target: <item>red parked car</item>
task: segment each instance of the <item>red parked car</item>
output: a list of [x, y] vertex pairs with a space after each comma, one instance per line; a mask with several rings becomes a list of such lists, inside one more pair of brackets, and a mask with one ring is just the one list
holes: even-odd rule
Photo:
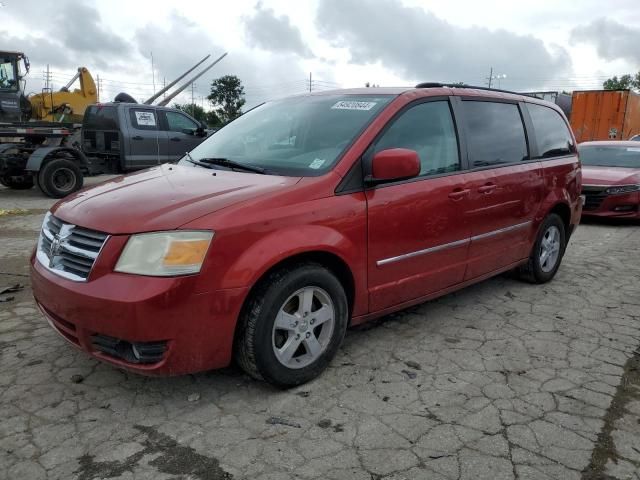
[[583, 168], [583, 193], [586, 199], [583, 209], [583, 215], [588, 216], [640, 218], [640, 143], [633, 141], [595, 141], [581, 143], [579, 147]]
[[35, 299], [53, 328], [73, 344], [100, 360], [137, 372], [149, 374], [180, 374], [228, 366], [233, 359], [252, 376], [284, 387], [302, 383], [318, 375], [335, 355], [348, 327], [445, 294], [515, 268], [529, 281], [540, 283], [553, 279], [581, 213], [581, 172], [574, 139], [562, 111], [554, 105], [533, 98], [479, 88], [457, 88], [435, 84], [421, 84], [414, 88], [372, 88], [323, 92], [271, 102], [251, 110], [210, 137], [175, 165], [164, 165], [111, 180], [62, 200], [47, 214], [32, 262], [32, 282]]

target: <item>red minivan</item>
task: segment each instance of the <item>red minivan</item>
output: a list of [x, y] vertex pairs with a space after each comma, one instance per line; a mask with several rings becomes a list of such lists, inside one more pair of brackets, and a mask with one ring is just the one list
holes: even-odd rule
[[581, 172], [575, 140], [561, 109], [552, 104], [508, 92], [428, 83], [412, 88], [373, 88], [322, 92], [264, 103], [223, 128], [173, 165], [164, 165], [114, 179], [75, 194], [57, 203], [46, 216], [32, 263], [32, 286], [37, 303], [51, 326], [68, 341], [104, 362], [144, 374], [182, 374], [228, 366], [233, 359], [252, 376], [282, 386], [298, 385], [320, 374], [337, 352], [347, 327], [417, 304], [514, 268], [528, 281], [543, 283], [553, 278], [581, 214]]

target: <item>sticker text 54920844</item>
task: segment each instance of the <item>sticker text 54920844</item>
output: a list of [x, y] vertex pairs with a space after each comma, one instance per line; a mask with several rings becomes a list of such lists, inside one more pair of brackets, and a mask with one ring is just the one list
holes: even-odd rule
[[374, 107], [377, 102], [353, 101], [339, 101], [330, 108], [334, 109], [351, 110], [363, 110], [367, 111]]

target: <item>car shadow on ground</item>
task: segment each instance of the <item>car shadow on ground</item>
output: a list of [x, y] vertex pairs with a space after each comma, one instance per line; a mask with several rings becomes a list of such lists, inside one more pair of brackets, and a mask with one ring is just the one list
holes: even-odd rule
[[591, 217], [593, 216], [586, 217], [582, 216], [580, 223], [583, 224], [593, 226], [612, 227], [610, 226], [621, 227], [635, 227], [640, 226], [640, 219], [636, 218], [635, 219], [631, 218], [601, 217]]

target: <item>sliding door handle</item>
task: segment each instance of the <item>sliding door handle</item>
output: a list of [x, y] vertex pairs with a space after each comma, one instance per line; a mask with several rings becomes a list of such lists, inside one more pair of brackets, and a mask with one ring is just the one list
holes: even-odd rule
[[497, 187], [497, 185], [492, 183], [488, 183], [478, 188], [478, 192], [484, 194], [489, 194], [494, 191]]

